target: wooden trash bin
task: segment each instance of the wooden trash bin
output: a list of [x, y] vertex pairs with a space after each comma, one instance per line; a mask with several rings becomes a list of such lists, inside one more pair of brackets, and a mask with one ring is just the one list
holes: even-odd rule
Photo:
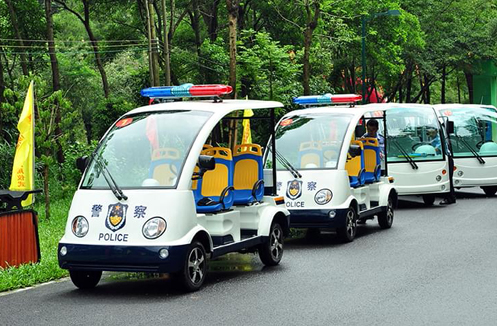
[[[20, 191], [10, 191], [0, 190], [0, 268], [5, 268], [31, 262], [35, 263], [40, 261], [40, 250], [38, 232], [38, 221], [36, 211], [29, 209], [22, 210], [21, 201], [27, 198], [27, 194], [41, 192], [38, 190], [18, 192]], [[1, 210], [4, 205], [8, 206], [6, 210]], [[14, 207], [18, 208], [15, 211]]]
[[39, 262], [40, 258], [40, 253], [38, 233], [38, 224], [36, 212], [32, 210], [22, 210], [20, 211], [12, 211], [0, 213], [0, 267], [5, 268], [11, 266], [17, 266], [21, 264], [32, 262], [33, 263]]

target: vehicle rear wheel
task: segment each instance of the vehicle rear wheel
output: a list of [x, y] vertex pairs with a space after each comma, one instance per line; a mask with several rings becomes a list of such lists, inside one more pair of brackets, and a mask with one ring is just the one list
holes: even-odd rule
[[425, 205], [430, 206], [434, 204], [435, 200], [435, 196], [433, 195], [424, 195], [422, 196], [423, 200], [423, 203], [424, 201]]
[[378, 215], [378, 222], [379, 226], [383, 229], [387, 229], [391, 227], [393, 222], [394, 214], [393, 201], [391, 197], [389, 197], [387, 206], [386, 211], [379, 214]]
[[284, 242], [284, 238], [283, 231], [281, 225], [277, 222], [273, 222], [270, 231], [269, 240], [259, 246], [259, 256], [264, 265], [269, 266], [274, 266], [279, 264], [283, 255]]
[[345, 220], [345, 227], [339, 228], [337, 228], [337, 234], [340, 239], [344, 242], [346, 243], [351, 242], [353, 241], [356, 235], [357, 227], [357, 219], [355, 210], [353, 207], [349, 207], [349, 208], [346, 213]]
[[205, 279], [207, 270], [207, 258], [204, 246], [198, 241], [191, 242], [191, 244], [187, 252], [185, 263], [183, 269], [177, 275], [182, 285], [184, 290], [191, 292], [196, 291], [200, 289]]
[[485, 187], [481, 187], [485, 194], [490, 197], [495, 195], [497, 191], [497, 186], [483, 186]]
[[81, 289], [91, 289], [95, 287], [101, 279], [102, 271], [87, 271], [71, 270], [69, 271], [71, 280], [75, 286], [76, 286]]

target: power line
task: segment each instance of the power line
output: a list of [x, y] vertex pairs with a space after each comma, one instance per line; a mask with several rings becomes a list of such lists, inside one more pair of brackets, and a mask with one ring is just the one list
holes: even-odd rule
[[[146, 43], [124, 44], [118, 45], [116, 44], [106, 45], [105, 42], [99, 41], [98, 45], [105, 48], [133, 47], [138, 46], [148, 46], [148, 44]], [[20, 48], [33, 49], [46, 48], [46, 45], [16, 45], [0, 44], [0, 48]], [[56, 43], [56, 48], [73, 48], [76, 46], [61, 45], [57, 45]], [[89, 46], [90, 48], [93, 44], [84, 44], [84, 46]]]
[[[28, 42], [42, 42], [47, 43], [50, 41], [48, 40], [43, 40], [23, 39], [18, 39], [0, 38], [0, 42], [1, 41]], [[139, 42], [143, 43], [145, 41], [142, 39], [140, 40], [96, 40], [100, 42], [103, 41], [111, 43], [124, 42], [135, 42], [135, 43]], [[83, 43], [87, 42], [90, 43], [93, 41], [89, 40], [63, 40], [55, 39], [54, 42], [58, 42], [77, 43]]]

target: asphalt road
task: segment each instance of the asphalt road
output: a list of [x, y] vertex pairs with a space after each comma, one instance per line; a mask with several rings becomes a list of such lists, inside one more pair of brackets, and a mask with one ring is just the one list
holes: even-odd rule
[[349, 244], [340, 244], [332, 233], [323, 234], [317, 239], [293, 239], [287, 243], [282, 263], [274, 268], [263, 268], [257, 256], [232, 254], [212, 262], [206, 283], [201, 291], [191, 294], [184, 294], [174, 289], [172, 281], [166, 278], [133, 279], [123, 274], [108, 274], [94, 290], [87, 292], [77, 290], [68, 279], [22, 291], [0, 295], [0, 325], [304, 325], [497, 325], [497, 225], [496, 198], [485, 198], [482, 191], [458, 193], [458, 203], [447, 207], [435, 206], [427, 208], [416, 198], [400, 202], [391, 230], [380, 230], [375, 220], [359, 228], [357, 240]]

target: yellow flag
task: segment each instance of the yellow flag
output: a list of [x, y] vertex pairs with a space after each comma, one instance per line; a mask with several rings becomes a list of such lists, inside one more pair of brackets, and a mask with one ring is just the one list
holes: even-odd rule
[[[34, 104], [33, 81], [32, 81], [29, 86], [24, 105], [17, 127], [20, 133], [17, 144], [13, 167], [10, 189], [14, 191], [27, 190], [34, 190]], [[30, 194], [27, 199], [22, 202], [22, 206], [27, 206], [32, 204], [33, 200]]]
[[[242, 144], [252, 143], [251, 133], [250, 126], [250, 120], [248, 119], [244, 119], [242, 123], [243, 127], [243, 131]], [[243, 117], [250, 117], [254, 115], [252, 109], [245, 109], [244, 112]]]

